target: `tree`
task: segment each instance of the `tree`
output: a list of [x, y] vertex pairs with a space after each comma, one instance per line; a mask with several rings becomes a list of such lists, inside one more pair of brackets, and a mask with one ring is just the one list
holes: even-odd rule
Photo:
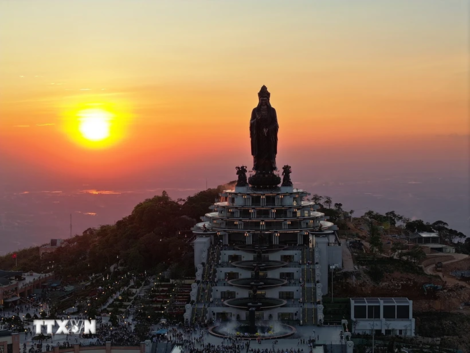
[[161, 196], [155, 196], [151, 199], [146, 200], [135, 207], [132, 213], [132, 217], [136, 220], [137, 224], [147, 233], [153, 231], [156, 235], [165, 234], [174, 234], [176, 230], [176, 226], [175, 222], [172, 222], [174, 218], [180, 215], [181, 211], [181, 206], [176, 202], [170, 199], [167, 193], [163, 191]]
[[413, 221], [407, 222], [405, 227], [408, 231], [413, 232], [433, 232], [433, 230], [430, 224], [425, 224], [423, 220], [418, 219]]
[[119, 321], [117, 315], [119, 314], [119, 310], [115, 305], [114, 307], [109, 320], [113, 326], [118, 326]]
[[440, 220], [433, 223], [432, 223], [431, 227], [437, 231], [441, 240], [442, 240], [449, 243], [453, 243], [456, 237], [457, 238], [465, 238], [466, 236], [462, 233], [453, 229], [448, 228], [448, 224], [445, 222]]
[[383, 253], [383, 244], [377, 227], [372, 221], [370, 224], [370, 234], [369, 241], [372, 253], [375, 254], [376, 252]]
[[396, 211], [388, 211], [390, 212], [386, 212], [385, 215], [388, 219], [388, 220], [391, 225], [395, 226], [398, 220], [401, 216], [398, 215], [394, 212]]
[[173, 264], [170, 268], [170, 277], [173, 279], [180, 279], [184, 277], [185, 272], [185, 268], [182, 266], [178, 264]]
[[337, 211], [340, 212], [342, 211], [342, 203], [335, 203], [334, 206]]
[[334, 209], [322, 209], [322, 211], [327, 218], [328, 216], [328, 218], [331, 222], [335, 222], [339, 221], [340, 212]]
[[352, 222], [352, 216], [354, 212], [354, 210], [350, 210], [349, 212], [351, 220]]
[[332, 200], [332, 198], [328, 196], [323, 197], [325, 198], [325, 199], [324, 203], [328, 205], [328, 208], [331, 208]]
[[206, 213], [207, 213], [209, 208], [219, 196], [219, 195], [223, 190], [225, 186], [218, 186], [217, 188], [209, 189], [200, 192], [192, 196], [189, 196], [186, 201], [182, 206], [182, 214], [187, 216], [193, 219], [198, 220]]
[[453, 229], [446, 229], [448, 230], [444, 231], [441, 237], [444, 241], [446, 241], [450, 243], [453, 243], [457, 237], [458, 238], [461, 239], [466, 238], [466, 235], [461, 232], [457, 231]]
[[372, 281], [373, 281], [378, 284], [381, 282], [384, 276], [384, 272], [382, 268], [380, 268], [377, 264], [373, 264], [370, 268], [366, 273], [368, 274]]
[[425, 259], [426, 257], [427, 256], [422, 247], [416, 244], [410, 250], [403, 255], [409, 256], [407, 257], [413, 262], [418, 262], [418, 263]]
[[323, 197], [317, 194], [315, 194], [313, 195], [311, 200], [314, 201], [315, 204], [320, 204], [320, 202], [323, 198]]
[[400, 258], [403, 256], [402, 250], [406, 250], [407, 248], [406, 244], [405, 244], [401, 242], [394, 242], [392, 245], [391, 249], [392, 253], [392, 257], [395, 257], [397, 254], [399, 259]]
[[444, 221], [439, 220], [432, 223], [432, 227], [436, 228], [434, 229], [447, 228], [449, 226], [448, 223], [444, 222]]
[[389, 222], [389, 218], [385, 215], [380, 214], [370, 210], [364, 214], [365, 217], [376, 221], [381, 224], [386, 223], [384, 222]]
[[87, 315], [89, 319], [95, 319], [96, 315], [97, 317], [97, 312], [95, 308], [93, 307], [92, 307], [88, 310]]
[[406, 224], [410, 222], [411, 220], [411, 219], [407, 217], [401, 216], [401, 220], [400, 220], [406, 227]]

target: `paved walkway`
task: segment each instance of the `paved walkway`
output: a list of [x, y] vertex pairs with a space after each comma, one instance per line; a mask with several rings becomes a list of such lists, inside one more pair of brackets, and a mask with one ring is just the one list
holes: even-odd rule
[[[346, 346], [346, 342], [340, 339], [341, 326], [325, 326], [321, 327], [313, 326], [300, 326], [296, 328], [297, 332], [291, 338], [279, 339], [277, 344], [274, 344], [275, 340], [262, 340], [260, 344], [253, 339], [250, 344], [250, 349], [263, 349], [272, 348], [285, 350], [283, 349], [299, 348], [304, 350], [304, 352], [309, 352], [310, 348], [308, 344], [300, 344], [300, 337], [306, 340], [315, 338], [317, 341], [316, 343], [320, 345], [342, 345]], [[222, 345], [222, 338], [217, 337], [210, 335], [204, 336], [204, 343], [210, 343], [216, 345]], [[319, 348], [313, 352], [323, 352], [323, 349]], [[197, 337], [199, 333], [194, 333], [193, 336]]]
[[351, 272], [355, 271], [353, 259], [350, 251], [347, 245], [347, 240], [342, 239], [344, 240], [341, 240], [342, 251], [343, 265], [343, 271], [350, 272]]

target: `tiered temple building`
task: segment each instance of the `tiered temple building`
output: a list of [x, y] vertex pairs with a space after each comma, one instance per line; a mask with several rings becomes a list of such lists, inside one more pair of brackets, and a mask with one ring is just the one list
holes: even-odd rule
[[328, 293], [328, 278], [330, 266], [342, 267], [342, 249], [336, 233], [337, 227], [318, 211], [319, 206], [308, 200], [308, 192], [294, 187], [290, 179], [291, 167], [283, 166], [283, 182], [276, 172], [277, 134], [278, 129], [276, 112], [269, 104], [269, 93], [264, 86], [259, 94], [260, 104], [253, 111], [250, 123], [250, 131], [254, 161], [253, 174], [247, 179], [245, 166], [237, 167], [238, 181], [234, 189], [222, 191], [220, 199], [193, 229], [196, 238], [194, 243], [196, 278], [191, 294], [192, 303], [186, 306], [185, 320], [192, 322], [196, 320], [204, 321], [234, 319], [238, 321], [249, 321], [250, 316], [256, 320], [279, 321], [293, 325], [320, 325], [323, 320], [322, 296]]

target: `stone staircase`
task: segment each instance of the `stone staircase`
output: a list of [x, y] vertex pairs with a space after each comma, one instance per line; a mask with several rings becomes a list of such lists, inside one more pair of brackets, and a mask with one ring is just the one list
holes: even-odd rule
[[314, 325], [315, 323], [315, 310], [312, 306], [312, 308], [305, 308], [304, 312], [305, 318], [304, 316], [305, 324], [308, 325]]

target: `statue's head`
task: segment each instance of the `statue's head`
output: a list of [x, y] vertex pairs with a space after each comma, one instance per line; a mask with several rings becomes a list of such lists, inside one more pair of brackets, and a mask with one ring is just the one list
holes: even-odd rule
[[261, 88], [260, 92], [258, 93], [259, 101], [260, 105], [265, 105], [269, 104], [270, 94], [265, 85], [264, 84]]

